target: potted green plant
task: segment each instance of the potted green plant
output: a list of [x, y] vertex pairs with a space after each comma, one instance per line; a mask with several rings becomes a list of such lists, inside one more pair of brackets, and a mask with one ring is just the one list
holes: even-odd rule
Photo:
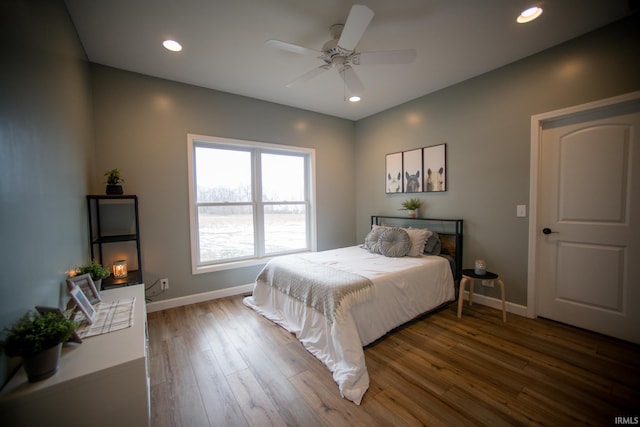
[[400, 210], [404, 210], [408, 211], [408, 217], [413, 218], [417, 217], [418, 211], [418, 209], [422, 206], [422, 202], [420, 199], [416, 198], [411, 198], [407, 200], [406, 200], [401, 203], [402, 209]]
[[15, 322], [11, 327], [5, 328], [5, 336], [0, 343], [0, 349], [9, 357], [21, 357], [29, 382], [34, 382], [42, 380], [54, 375], [57, 371], [62, 344], [70, 338], [77, 327], [77, 323], [70, 320], [60, 313], [50, 312], [39, 315], [33, 311], [29, 311]]
[[86, 274], [90, 274], [91, 278], [96, 286], [96, 289], [101, 290], [101, 281], [106, 278], [110, 276], [110, 271], [99, 263], [92, 260], [89, 264], [79, 267], [75, 271], [77, 275]]
[[121, 173], [118, 168], [106, 171], [103, 175], [107, 177], [106, 185], [107, 183], [106, 190], [106, 195], [118, 195], [123, 194], [123, 189], [121, 184], [124, 180], [121, 175]]

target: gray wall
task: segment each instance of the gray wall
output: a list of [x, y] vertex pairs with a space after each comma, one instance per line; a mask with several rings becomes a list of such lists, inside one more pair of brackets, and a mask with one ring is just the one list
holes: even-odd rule
[[317, 212], [318, 250], [350, 245], [355, 241], [355, 123], [350, 121], [244, 97], [136, 74], [93, 64], [92, 69], [96, 151], [96, 173], [94, 177], [92, 191], [101, 195], [104, 191], [102, 172], [117, 167], [123, 173], [125, 193], [138, 194], [140, 205], [140, 226], [144, 280], [148, 286], [163, 276], [170, 279], [170, 289], [153, 300], [155, 301], [253, 283], [260, 266], [195, 275], [191, 275], [187, 159], [187, 133], [198, 134], [316, 148]]
[[[91, 129], [89, 72], [84, 53], [62, 2], [45, 2], [3, 1], [0, 7], [0, 33], [3, 44], [0, 80], [0, 272], [0, 329], [37, 305], [59, 306], [63, 301], [65, 272], [89, 259], [86, 242], [85, 203], [84, 197], [89, 179]], [[0, 386], [4, 383], [8, 368], [4, 356], [0, 355]]]
[[[0, 281], [0, 328], [38, 304], [57, 306], [62, 304], [65, 272], [89, 259], [84, 194], [103, 192], [103, 171], [116, 167], [124, 171], [126, 192], [140, 195], [142, 240], [146, 282], [169, 276], [172, 288], [162, 298], [182, 296], [252, 282], [257, 269], [252, 268], [194, 276], [190, 274], [187, 183], [186, 136], [188, 132], [317, 148], [318, 249], [350, 245], [365, 238], [370, 214], [395, 214], [405, 196], [384, 196], [384, 157], [387, 153], [446, 142], [448, 146], [448, 192], [421, 196], [427, 203], [421, 214], [432, 217], [461, 217], [465, 219], [465, 265], [482, 256], [506, 279], [508, 300], [522, 304], [526, 301], [527, 219], [515, 218], [515, 204], [528, 204], [530, 124], [531, 115], [640, 89], [640, 57], [637, 53], [638, 17], [629, 19], [514, 64], [355, 123], [287, 107], [98, 66], [88, 68], [83, 50], [62, 1], [4, 0], [0, 5], [0, 33], [5, 44], [0, 75], [0, 250], [2, 273]], [[6, 377], [5, 358], [0, 358], [0, 384]]]
[[[397, 210], [407, 195], [384, 195], [385, 154], [447, 142], [448, 192], [421, 194], [426, 206], [421, 209], [421, 216], [440, 218], [461, 218], [465, 220], [464, 267], [472, 267], [476, 258], [486, 258], [489, 270], [500, 273], [507, 286], [507, 300], [519, 304], [526, 305], [528, 241], [528, 218], [516, 218], [516, 204], [529, 204], [530, 120], [532, 115], [634, 91], [640, 89], [639, 20], [638, 15], [518, 62], [359, 121], [356, 136], [357, 204], [356, 215], [358, 239], [362, 240], [368, 231], [370, 214], [403, 214]], [[496, 290], [478, 290], [493, 296], [499, 296]]]

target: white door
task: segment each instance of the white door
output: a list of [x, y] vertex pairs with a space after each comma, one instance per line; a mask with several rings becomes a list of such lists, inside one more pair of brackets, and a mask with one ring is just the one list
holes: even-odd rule
[[538, 206], [536, 238], [536, 299], [537, 315], [630, 341], [640, 343], [640, 100], [595, 111], [588, 111], [543, 123], [540, 141], [540, 165], [538, 175]]

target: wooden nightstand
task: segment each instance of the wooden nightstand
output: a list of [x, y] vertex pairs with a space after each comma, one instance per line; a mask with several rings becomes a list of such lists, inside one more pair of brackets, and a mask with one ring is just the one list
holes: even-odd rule
[[503, 322], [506, 322], [506, 314], [505, 291], [504, 284], [497, 273], [487, 272], [483, 275], [475, 274], [474, 269], [462, 269], [462, 278], [460, 283], [457, 318], [461, 318], [464, 298], [464, 292], [467, 281], [469, 283], [469, 305], [472, 305], [474, 286], [475, 280], [492, 280], [497, 283], [501, 289], [502, 311]]

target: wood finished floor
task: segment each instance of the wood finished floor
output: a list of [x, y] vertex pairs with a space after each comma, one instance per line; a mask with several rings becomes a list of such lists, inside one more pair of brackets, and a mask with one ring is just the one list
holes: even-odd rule
[[465, 306], [462, 320], [456, 319], [455, 304], [400, 329], [364, 350], [371, 384], [360, 406], [341, 398], [329, 371], [290, 334], [243, 305], [241, 296], [237, 296], [148, 314], [150, 361], [152, 426], [416, 426], [425, 425], [444, 426], [585, 425], [604, 426], [615, 425], [615, 417], [640, 416], [640, 346], [541, 319], [534, 320], [509, 314], [507, 324], [502, 324], [500, 311], [478, 305]]

